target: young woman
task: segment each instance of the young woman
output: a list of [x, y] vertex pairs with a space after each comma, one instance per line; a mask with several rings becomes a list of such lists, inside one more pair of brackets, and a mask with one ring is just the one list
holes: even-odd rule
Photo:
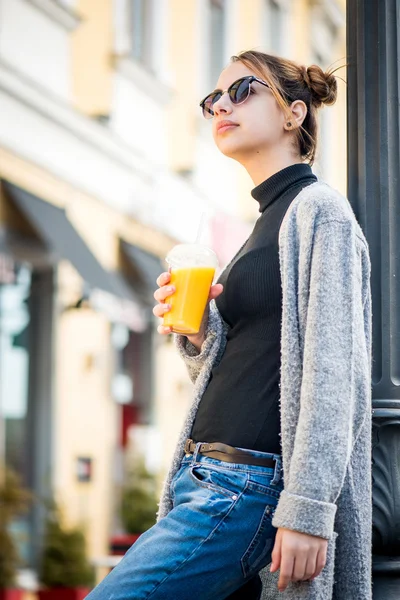
[[[335, 76], [315, 65], [306, 68], [288, 60], [250, 50], [232, 58], [219, 77], [216, 88], [200, 103], [205, 117], [211, 121], [214, 140], [220, 152], [244, 165], [254, 184], [252, 195], [261, 213], [249, 238], [212, 287], [200, 332], [193, 336], [174, 336], [195, 387], [192, 404], [186, 419], [161, 499], [158, 522], [134, 544], [117, 568], [87, 597], [91, 600], [193, 600], [255, 599], [280, 597], [295, 600], [371, 600], [371, 322], [370, 263], [367, 243], [347, 199], [315, 177], [311, 169], [316, 150], [318, 107], [335, 102], [337, 90]], [[167, 272], [157, 279], [155, 316], [161, 317], [171, 308], [163, 301], [174, 292]], [[159, 325], [160, 335], [171, 331]]]

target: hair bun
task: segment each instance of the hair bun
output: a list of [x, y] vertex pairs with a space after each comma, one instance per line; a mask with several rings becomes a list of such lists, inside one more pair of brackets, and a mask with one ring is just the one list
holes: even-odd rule
[[334, 104], [337, 98], [337, 82], [335, 77], [332, 73], [323, 71], [320, 66], [314, 64], [304, 69], [304, 80], [312, 94], [313, 100], [313, 104], [318, 108], [321, 104], [330, 105]]

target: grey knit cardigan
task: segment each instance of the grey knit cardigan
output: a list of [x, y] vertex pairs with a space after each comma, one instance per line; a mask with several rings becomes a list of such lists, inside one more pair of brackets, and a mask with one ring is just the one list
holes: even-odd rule
[[[281, 330], [281, 371], [280, 386], [281, 436], [284, 477], [284, 488], [273, 518], [273, 525], [323, 537], [328, 540], [327, 562], [321, 574], [312, 582], [291, 583], [285, 592], [279, 593], [276, 586], [279, 574], [270, 575], [268, 568], [262, 570], [263, 600], [278, 598], [285, 600], [371, 600], [371, 549], [372, 509], [371, 486], [371, 319], [370, 262], [368, 245], [348, 200], [324, 182], [317, 181], [301, 191], [291, 204], [283, 220], [279, 234], [279, 253], [283, 298]], [[206, 338], [199, 354], [185, 336], [175, 336], [176, 345], [187, 366], [194, 388], [193, 397], [166, 480], [157, 517], [162, 519], [172, 508], [169, 486], [184, 454], [184, 441], [189, 435], [199, 403], [209, 381], [212, 368], [221, 360], [226, 344], [227, 327], [212, 300]]]

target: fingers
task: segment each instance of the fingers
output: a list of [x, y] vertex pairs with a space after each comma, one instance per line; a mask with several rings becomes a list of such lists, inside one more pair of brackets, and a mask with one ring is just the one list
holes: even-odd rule
[[[164, 272], [157, 278], [156, 282], [159, 287], [154, 293], [154, 297], [159, 303], [153, 309], [153, 314], [157, 317], [161, 318], [171, 309], [171, 305], [164, 302], [167, 298], [173, 294], [175, 290], [175, 286], [167, 285], [170, 282], [171, 276], [170, 272]], [[168, 334], [172, 332], [172, 328], [163, 326], [165, 325], [160, 324], [157, 328], [158, 333], [162, 335]]]
[[214, 299], [218, 297], [223, 291], [223, 289], [224, 289], [222, 284], [216, 284], [212, 286], [211, 286], [209, 295], [208, 300], [209, 301]]
[[325, 539], [283, 528], [278, 528], [275, 545], [273, 553], [273, 564], [271, 568], [271, 572], [277, 571], [277, 564], [280, 557], [280, 575], [278, 583], [278, 588], [281, 592], [285, 590], [291, 581], [295, 582], [304, 581], [310, 581], [320, 574], [326, 563], [328, 542]]
[[318, 552], [316, 551], [314, 552], [310, 552], [307, 558], [307, 562], [305, 566], [304, 577], [303, 575], [302, 580], [312, 580], [316, 571], [317, 565], [317, 560]]
[[167, 313], [171, 308], [171, 304], [165, 303], [164, 303], [156, 305], [153, 309], [153, 314], [157, 317], [158, 317], [162, 318], [166, 312]]
[[294, 556], [286, 552], [282, 554], [281, 560], [280, 575], [278, 582], [278, 588], [280, 592], [284, 591], [287, 587], [289, 583], [293, 578], [294, 562]]
[[270, 572], [272, 572], [272, 573], [276, 571], [280, 568], [281, 560], [281, 531], [278, 529], [275, 540], [274, 547], [271, 557], [272, 557], [272, 564], [270, 568]]
[[321, 572], [325, 566], [326, 564], [327, 552], [327, 548], [325, 547], [318, 552], [316, 559], [316, 568], [311, 578], [312, 579], [316, 578]]
[[165, 299], [172, 295], [175, 291], [175, 287], [170, 285], [171, 286], [163, 286], [155, 291], [154, 294], [154, 298], [159, 302], [164, 302]]
[[168, 284], [171, 278], [171, 276], [170, 272], [164, 272], [157, 278], [156, 282], [159, 288], [160, 287], [161, 287]]
[[157, 332], [162, 335], [170, 334], [172, 332], [172, 328], [170, 327], [164, 327], [163, 325], [159, 325], [157, 328]]
[[307, 558], [308, 558], [306, 553], [305, 553], [301, 555], [297, 555], [294, 561], [293, 573], [292, 580], [295, 581], [300, 581], [304, 579], [305, 579], [305, 575], [307, 562]]

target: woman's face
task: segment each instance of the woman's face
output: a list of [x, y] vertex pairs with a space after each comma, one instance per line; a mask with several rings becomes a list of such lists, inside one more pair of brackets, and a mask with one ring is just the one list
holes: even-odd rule
[[[252, 82], [250, 95], [244, 103], [234, 106], [226, 92], [213, 106], [214, 114], [212, 121], [212, 131], [214, 140], [218, 148], [223, 154], [240, 162], [245, 162], [255, 154], [269, 152], [280, 147], [283, 143], [287, 143], [287, 133], [284, 129], [284, 124], [286, 120], [282, 111], [269, 88], [257, 82]], [[240, 62], [230, 64], [221, 74], [216, 85], [216, 89], [226, 90], [233, 82], [242, 77], [255, 74]], [[218, 124], [225, 120], [233, 121], [237, 126], [218, 130]]]

